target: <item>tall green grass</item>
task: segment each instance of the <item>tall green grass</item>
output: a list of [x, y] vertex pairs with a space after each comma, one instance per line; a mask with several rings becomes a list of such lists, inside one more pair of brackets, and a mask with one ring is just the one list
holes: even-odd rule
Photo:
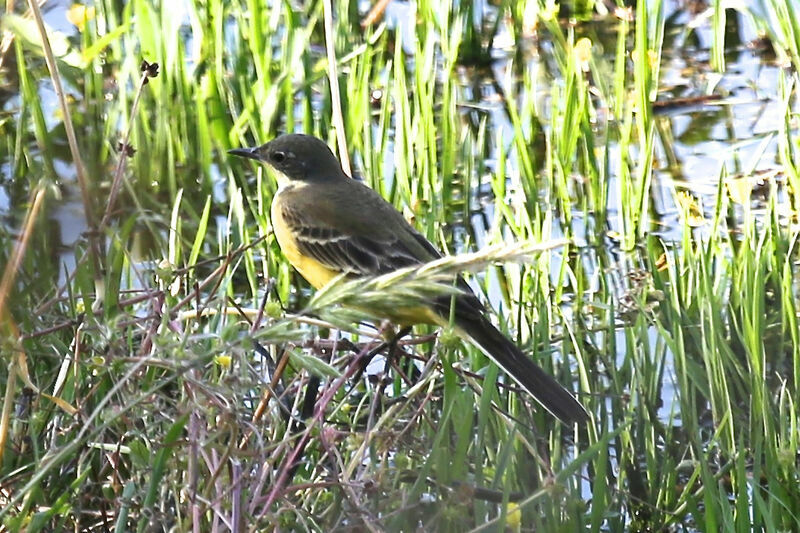
[[[387, 16], [365, 29], [352, 2], [277, 3], [212, 1], [181, 6], [140, 0], [123, 4], [106, 0], [56, 60], [88, 176], [83, 184], [71, 175], [62, 114], [54, 115], [40, 35], [23, 17], [3, 19], [12, 41], [0, 78], [8, 93], [0, 119], [2, 186], [13, 208], [0, 235], [0, 256], [10, 292], [0, 298], [6, 390], [3, 408], [0, 519], [7, 530], [319, 530], [619, 530], [787, 531], [800, 525], [797, 483], [798, 432], [797, 385], [800, 374], [797, 259], [796, 70], [774, 71], [783, 124], [773, 137], [780, 166], [764, 190], [752, 191], [731, 168], [709, 178], [716, 194], [703, 195], [679, 180], [663, 181], [671, 137], [655, 111], [671, 22], [665, 4], [650, 1], [578, 24], [558, 16], [560, 5], [530, 1], [485, 6], [428, 2], [392, 5]], [[507, 243], [481, 256], [462, 256], [437, 270], [338, 285], [313, 293], [282, 257], [271, 231], [268, 209], [276, 185], [262, 168], [226, 158], [226, 149], [263, 142], [285, 131], [305, 131], [325, 139], [360, 177], [391, 201], [439, 248], [454, 254]], [[579, 430], [561, 425], [519, 394], [480, 352], [449, 332], [420, 328], [398, 343], [389, 379], [352, 380], [360, 362], [394, 330], [342, 303], [390, 307], [443, 290], [435, 281], [461, 270], [490, 305], [498, 326], [578, 396], [594, 417]], [[769, 34], [778, 58], [798, 67], [794, 7], [772, 2], [763, 12], [717, 12], [712, 21], [714, 69], [726, 73], [724, 19], [741, 16]], [[71, 249], [76, 267], [67, 273], [52, 228], [62, 206], [86, 193], [100, 233], [82, 236]], [[564, 237], [569, 244], [520, 258], [512, 243]], [[142, 60], [159, 65], [159, 74], [143, 84]], [[93, 239], [100, 244], [97, 264], [85, 259]], [[677, 226], [661, 232], [665, 204]], [[123, 179], [119, 197], [111, 195], [116, 168]], [[130, 158], [117, 145], [130, 130]], [[409, 10], [398, 23], [392, 9]]]

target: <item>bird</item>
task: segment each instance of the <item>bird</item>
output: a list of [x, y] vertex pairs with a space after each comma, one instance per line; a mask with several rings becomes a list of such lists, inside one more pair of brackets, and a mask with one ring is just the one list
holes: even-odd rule
[[[346, 174], [337, 158], [323, 140], [311, 135], [294, 133], [281, 135], [260, 146], [228, 150], [228, 154], [258, 161], [271, 169], [279, 185], [270, 208], [273, 231], [283, 254], [293, 267], [317, 290], [339, 277], [354, 278], [376, 276], [439, 259], [442, 255], [433, 244], [414, 228], [396, 208], [368, 186]], [[493, 325], [485, 308], [462, 277], [457, 276], [457, 296], [448, 293], [407, 309], [397, 309], [388, 319], [406, 326], [421, 323], [443, 326], [454, 325], [456, 333], [469, 339], [549, 412], [566, 424], [583, 423], [589, 419], [589, 413], [572, 394], [522, 352], [520, 348]]]

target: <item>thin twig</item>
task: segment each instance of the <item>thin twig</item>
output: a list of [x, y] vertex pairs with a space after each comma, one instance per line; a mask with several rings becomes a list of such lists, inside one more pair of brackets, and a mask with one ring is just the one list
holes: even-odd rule
[[362, 28], [365, 28], [372, 25], [380, 19], [383, 15], [390, 1], [391, 0], [378, 0], [363, 19], [360, 24]]
[[33, 232], [33, 227], [43, 203], [46, 191], [42, 188], [38, 188], [33, 195], [33, 201], [31, 206], [26, 215], [19, 238], [11, 255], [10, 259], [3, 272], [2, 280], [0, 280], [0, 319], [4, 317], [7, 311], [5, 305], [12, 286], [18, 273], [27, 248], [28, 243]]
[[63, 118], [63, 122], [68, 143], [75, 167], [77, 179], [81, 192], [85, 215], [89, 232], [89, 252], [93, 259], [94, 272], [95, 276], [99, 276], [100, 270], [100, 247], [96, 223], [85, 166], [81, 157], [69, 108], [61, 81], [57, 63], [52, 51], [39, 5], [35, 0], [27, 0], [41, 38], [45, 58]]
[[125, 132], [123, 138], [120, 142], [119, 158], [116, 166], [105, 212], [99, 226], [100, 229], [104, 228], [108, 223], [117, 197], [121, 188], [122, 182], [122, 178], [126, 161], [132, 154], [129, 142], [131, 132], [138, 107], [144, 87], [149, 82], [149, 78], [154, 77], [152, 67], [154, 65], [157, 72], [158, 65], [143, 62], [141, 69], [142, 73], [130, 112], [130, 118]]
[[305, 447], [314, 427], [322, 421], [328, 405], [347, 380], [354, 375], [360, 366], [362, 357], [367, 354], [363, 351], [351, 362], [345, 373], [327, 387], [317, 405], [317, 410], [313, 418], [301, 436], [299, 441], [291, 452], [285, 459], [271, 491], [268, 496], [263, 508], [265, 513], [282, 492], [287, 482], [288, 474], [291, 467], [294, 463], [301, 450]]
[[244, 448], [252, 435], [254, 431], [255, 424], [258, 423], [263, 415], [277, 385], [289, 361], [289, 351], [285, 350], [273, 374], [270, 384], [264, 390], [260, 401], [251, 419], [252, 426], [241, 440], [239, 444], [240, 449]]

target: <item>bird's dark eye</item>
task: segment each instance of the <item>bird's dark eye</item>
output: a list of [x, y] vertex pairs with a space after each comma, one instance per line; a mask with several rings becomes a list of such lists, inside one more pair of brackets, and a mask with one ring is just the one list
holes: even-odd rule
[[276, 151], [271, 154], [271, 158], [273, 162], [277, 163], [281, 163], [285, 161], [287, 156], [284, 152], [280, 151]]

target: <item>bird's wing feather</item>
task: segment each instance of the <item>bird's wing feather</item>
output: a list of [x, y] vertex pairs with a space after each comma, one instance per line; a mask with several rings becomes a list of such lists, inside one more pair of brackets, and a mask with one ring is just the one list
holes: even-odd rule
[[317, 221], [307, 212], [283, 205], [281, 209], [283, 220], [288, 226], [301, 253], [314, 259], [329, 269], [355, 276], [379, 275], [423, 262], [404, 243], [403, 239], [394, 234], [365, 236], [346, 232], [332, 227], [328, 222]]

